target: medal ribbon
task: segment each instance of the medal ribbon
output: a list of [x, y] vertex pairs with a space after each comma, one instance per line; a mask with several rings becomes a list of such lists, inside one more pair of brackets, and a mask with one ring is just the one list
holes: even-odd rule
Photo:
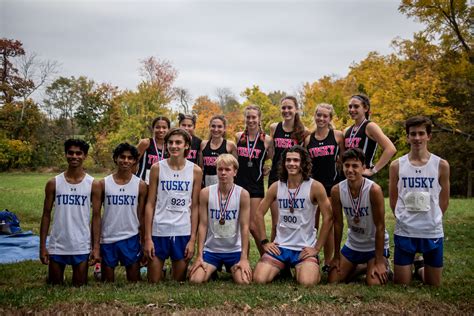
[[248, 154], [249, 162], [252, 158], [252, 155], [255, 149], [260, 132], [257, 132], [254, 143], [253, 144], [252, 148], [250, 148], [249, 136], [247, 133], [247, 144]]
[[158, 158], [158, 162], [159, 161], [163, 160], [164, 156], [164, 153], [165, 147], [163, 143], [163, 147], [161, 151], [161, 155], [160, 157], [160, 152], [155, 140], [155, 138], [153, 138], [154, 145], [157, 153]]
[[287, 189], [289, 198], [290, 208], [290, 212], [293, 208], [294, 211], [294, 202], [299, 192], [302, 182], [301, 182], [296, 189], [295, 194], [294, 192], [293, 198], [290, 191], [288, 186], [287, 184]]
[[354, 125], [351, 131], [349, 139], [349, 146], [347, 147], [351, 148], [353, 141], [360, 128], [364, 125], [367, 120], [364, 117], [364, 121], [358, 126], [357, 125], [357, 129], [355, 125]]
[[350, 189], [349, 187], [349, 193], [352, 206], [353, 209], [355, 213], [355, 218], [359, 218], [360, 216], [359, 211], [361, 202], [361, 198], [362, 190], [365, 184], [365, 178], [363, 178], [363, 181], [359, 190], [357, 204], [352, 196], [352, 192], [351, 194]]
[[222, 198], [222, 194], [220, 189], [218, 186], [218, 197], [220, 209], [220, 215], [219, 222], [224, 221], [225, 221], [225, 213], [228, 207], [232, 194], [234, 190], [235, 184], [233, 184], [230, 190], [225, 203], [223, 203]]

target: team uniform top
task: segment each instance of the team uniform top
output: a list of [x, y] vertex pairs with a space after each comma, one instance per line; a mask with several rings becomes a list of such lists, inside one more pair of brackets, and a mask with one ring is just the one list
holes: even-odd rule
[[162, 160], [168, 156], [166, 151], [166, 149], [164, 155], [162, 150], [156, 147], [156, 142], [155, 144], [154, 138], [149, 138], [149, 146], [144, 152], [139, 164], [139, 168], [136, 174], [137, 176], [146, 182], [146, 184], [149, 184], [149, 177], [151, 166], [158, 161]]
[[218, 156], [222, 154], [227, 153], [227, 141], [228, 140], [224, 139], [221, 145], [218, 149], [214, 150], [210, 147], [211, 143], [210, 139], [203, 150], [202, 149], [203, 170], [205, 186], [208, 186], [217, 182], [217, 176], [216, 161]]
[[90, 253], [91, 238], [90, 225], [90, 210], [92, 185], [94, 178], [87, 174], [79, 184], [72, 184], [67, 181], [63, 172], [55, 177], [55, 206], [54, 219], [48, 243], [48, 252], [53, 255], [77, 255]]
[[101, 243], [106, 244], [112, 243], [135, 236], [139, 233], [139, 222], [137, 210], [138, 206], [139, 185], [141, 180], [133, 174], [128, 184], [120, 185], [115, 182], [112, 174], [104, 178], [105, 185], [104, 206], [104, 214], [102, 218]]
[[307, 148], [312, 161], [312, 178], [322, 183], [326, 188], [331, 187], [335, 184], [337, 176], [336, 163], [339, 152], [339, 146], [336, 140], [333, 129], [329, 129], [328, 135], [325, 139], [321, 140], [316, 139], [315, 132], [312, 133]]
[[221, 212], [221, 208], [218, 196], [218, 184], [209, 186], [208, 213], [208, 227], [206, 239], [203, 250], [216, 253], [228, 253], [241, 251], [240, 216], [240, 197], [242, 190], [241, 186], [235, 185], [226, 210], [223, 216], [225, 223], [223, 224], [219, 223]]
[[[247, 141], [243, 144], [241, 144], [241, 140], [238, 141], [237, 146], [237, 151], [239, 166], [236, 178], [235, 183], [247, 189], [251, 193], [264, 193], [263, 165], [267, 154], [264, 143], [260, 138], [253, 141], [249, 141], [247, 147]], [[251, 151], [252, 153], [252, 157], [248, 158]], [[241, 139], [245, 136], [243, 133]], [[250, 146], [250, 152], [248, 151]]]
[[269, 185], [274, 182], [278, 180], [278, 168], [279, 162], [283, 153], [285, 149], [290, 148], [298, 143], [296, 140], [291, 138], [292, 132], [284, 132], [282, 122], [279, 122], [276, 127], [275, 131], [273, 135], [274, 154], [272, 160], [272, 165], [271, 170], [269, 176]]
[[373, 160], [377, 147], [377, 142], [373, 140], [366, 135], [366, 128], [370, 121], [366, 120], [362, 124], [353, 137], [351, 137], [354, 129], [354, 125], [351, 126], [346, 132], [344, 136], [345, 146], [346, 151], [351, 148], [359, 148], [364, 152], [365, 156], [365, 164], [367, 168], [373, 167]]
[[200, 148], [202, 140], [199, 138], [195, 136], [192, 136], [191, 144], [189, 152], [187, 158], [190, 161], [196, 164], [198, 163], [199, 154], [200, 152]]
[[[359, 212], [358, 223], [355, 219], [356, 214], [351, 201], [351, 195], [347, 180], [345, 180], [339, 183], [340, 202], [343, 210], [346, 216], [348, 228], [347, 240], [345, 244], [347, 247], [355, 251], [366, 252], [375, 251], [375, 238], [376, 228], [373, 219], [373, 214], [370, 199], [370, 190], [374, 182], [364, 177], [363, 187], [358, 198], [354, 199], [356, 206], [358, 203], [358, 199], [361, 199], [359, 206]], [[384, 236], [384, 249], [389, 249], [389, 236], [387, 231], [385, 229]]]
[[443, 214], [439, 205], [439, 196], [441, 189], [439, 182], [439, 168], [440, 158], [432, 153], [427, 163], [422, 166], [413, 166], [410, 162], [407, 155], [402, 156], [399, 160], [398, 198], [395, 209], [396, 222], [394, 231], [395, 235], [418, 238], [439, 238], [444, 237], [442, 221]]
[[[287, 183], [278, 181], [278, 186], [277, 199], [279, 214], [278, 222], [276, 230], [276, 236], [274, 242], [280, 246], [291, 250], [302, 251], [304, 247], [314, 247], [317, 240], [317, 231], [315, 227], [315, 215], [317, 206], [312, 203], [310, 193], [313, 180], [311, 177], [308, 181], [303, 181], [298, 191], [294, 189], [289, 190], [291, 194], [291, 199], [288, 190]], [[289, 209], [293, 206], [294, 213]]]
[[160, 237], [173, 236], [189, 236], [191, 232], [191, 207], [194, 178], [194, 164], [186, 159], [185, 167], [181, 170], [173, 170], [169, 167], [168, 160], [159, 161], [159, 181], [157, 184], [157, 197], [152, 231], [152, 235]]

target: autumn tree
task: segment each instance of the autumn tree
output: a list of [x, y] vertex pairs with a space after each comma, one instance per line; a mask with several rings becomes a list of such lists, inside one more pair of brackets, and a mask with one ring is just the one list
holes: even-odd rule
[[251, 88], [246, 88], [240, 95], [246, 99], [243, 103], [243, 107], [251, 104], [259, 106], [262, 112], [262, 127], [268, 134], [271, 123], [276, 122], [280, 120], [280, 109], [278, 104], [274, 104], [268, 95], [261, 91], [259, 86], [255, 85]]
[[209, 138], [209, 125], [211, 117], [219, 114], [223, 114], [222, 109], [217, 102], [213, 102], [208, 96], [199, 96], [195, 101], [193, 107], [193, 111], [197, 116], [197, 121], [195, 131], [196, 135], [201, 138], [205, 139]]

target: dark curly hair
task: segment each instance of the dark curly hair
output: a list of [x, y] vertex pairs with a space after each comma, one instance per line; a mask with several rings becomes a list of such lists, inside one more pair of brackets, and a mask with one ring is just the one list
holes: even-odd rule
[[137, 159], [138, 161], [139, 155], [139, 153], [136, 147], [125, 142], [120, 144], [114, 149], [113, 154], [113, 160], [116, 164], [118, 156], [122, 154], [124, 152], [128, 150], [136, 162]]
[[300, 168], [303, 179], [305, 181], [309, 180], [311, 174], [312, 166], [312, 162], [308, 152], [303, 146], [299, 145], [295, 145], [290, 148], [286, 149], [283, 153], [281, 159], [279, 163], [279, 180], [286, 183], [288, 179], [288, 172], [285, 167], [285, 163], [287, 155], [287, 153], [293, 153], [291, 152], [299, 153], [301, 161]]
[[86, 155], [88, 154], [89, 146], [89, 144], [84, 141], [85, 140], [79, 139], [69, 138], [71, 139], [67, 139], [64, 143], [64, 150], [66, 154], [70, 147], [74, 146], [79, 147], [82, 152]]

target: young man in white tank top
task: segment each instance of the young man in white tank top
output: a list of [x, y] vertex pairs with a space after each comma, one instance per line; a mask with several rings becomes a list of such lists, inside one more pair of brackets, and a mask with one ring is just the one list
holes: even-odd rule
[[121, 143], [113, 150], [113, 159], [118, 171], [101, 180], [99, 186], [94, 187], [92, 203], [94, 212], [100, 212], [103, 203], [104, 212], [101, 222], [101, 232], [93, 231], [96, 240], [100, 237], [101, 271], [101, 280], [107, 282], [114, 282], [115, 276], [114, 271], [119, 262], [126, 268], [127, 281], [136, 282], [140, 280], [141, 239], [143, 241], [143, 213], [147, 191], [147, 186], [145, 182], [133, 174], [133, 168], [138, 159], [139, 155], [137, 148], [127, 143]]
[[[311, 172], [311, 160], [305, 148], [296, 144], [284, 152], [280, 161], [280, 168], [279, 181], [273, 183], [268, 190], [256, 213], [256, 220], [259, 230], [259, 234], [262, 238], [261, 243], [265, 251], [255, 269], [253, 278], [256, 283], [264, 284], [271, 282], [280, 271], [286, 267], [295, 268], [297, 282], [308, 287], [320, 282], [319, 253], [327, 239], [332, 223], [332, 214], [329, 202], [323, 184], [310, 178]], [[270, 206], [273, 202], [277, 202], [278, 208], [278, 218], [271, 221], [277, 223], [275, 240], [270, 242], [267, 237], [264, 220], [264, 216]], [[323, 222], [318, 239], [315, 224], [316, 206], [319, 206], [323, 218]]]
[[431, 138], [431, 122], [428, 118], [421, 116], [416, 116], [408, 119], [405, 124], [407, 141], [410, 145], [410, 152], [391, 163], [389, 180], [390, 204], [396, 219], [394, 235], [395, 248], [394, 263], [394, 282], [398, 284], [410, 284], [412, 276], [412, 266], [416, 253], [423, 253], [423, 259], [415, 262], [415, 276], [420, 278], [426, 284], [437, 286], [441, 284], [443, 261], [443, 239], [444, 235], [442, 219], [448, 207], [450, 192], [450, 171], [448, 162], [433, 154], [428, 151], [428, 143]]
[[237, 174], [239, 166], [237, 159], [232, 154], [221, 154], [216, 161], [218, 183], [207, 187], [201, 190], [200, 197], [198, 240], [198, 253], [197, 258], [190, 270], [190, 283], [203, 283], [208, 281], [213, 272], [225, 265], [227, 271], [231, 271], [234, 282], [238, 284], [249, 284], [253, 278], [248, 258], [250, 211], [250, 194], [240, 186], [234, 184], [234, 178]]
[[[74, 139], [69, 139], [64, 143], [65, 155], [68, 165], [66, 171], [48, 181], [45, 188], [45, 198], [40, 230], [40, 259], [43, 264], [48, 265], [48, 283], [55, 284], [63, 284], [65, 265], [72, 265], [73, 272], [72, 281], [73, 286], [80, 286], [87, 283], [88, 269], [88, 259], [92, 264], [100, 260], [99, 247], [99, 238], [95, 239], [91, 242], [90, 218], [91, 200], [91, 190], [99, 184], [83, 170], [83, 163], [87, 156], [89, 145], [82, 140]], [[93, 229], [100, 229], [100, 212], [93, 212]], [[54, 215], [53, 226], [49, 236], [48, 247], [46, 247], [46, 241], [50, 225], [53, 206], [54, 206]], [[91, 253], [91, 243], [93, 248]]]
[[[366, 283], [370, 285], [376, 285], [385, 284], [388, 280], [388, 262], [389, 236], [385, 229], [384, 212], [384, 198], [382, 190], [375, 182], [363, 177], [365, 166], [365, 155], [359, 148], [353, 148], [345, 152], [342, 157], [345, 180], [333, 186], [331, 192], [334, 221], [335, 255], [331, 263], [331, 268], [328, 279], [328, 283], [341, 282], [348, 282], [352, 273], [359, 264], [367, 264]], [[340, 246], [342, 237], [343, 221], [343, 211], [346, 217], [348, 228], [347, 240], [342, 250]]]
[[172, 262], [172, 276], [174, 280], [185, 281], [187, 266], [194, 253], [194, 248], [198, 223], [198, 201], [202, 178], [202, 171], [198, 166], [186, 159], [191, 145], [191, 137], [185, 130], [178, 128], [173, 128], [165, 135], [165, 143], [170, 157], [155, 164], [151, 167], [148, 198], [145, 208], [144, 225], [145, 229], [144, 252], [148, 260], [148, 281], [154, 283], [158, 282], [163, 278], [162, 270], [166, 259], [170, 257]]

